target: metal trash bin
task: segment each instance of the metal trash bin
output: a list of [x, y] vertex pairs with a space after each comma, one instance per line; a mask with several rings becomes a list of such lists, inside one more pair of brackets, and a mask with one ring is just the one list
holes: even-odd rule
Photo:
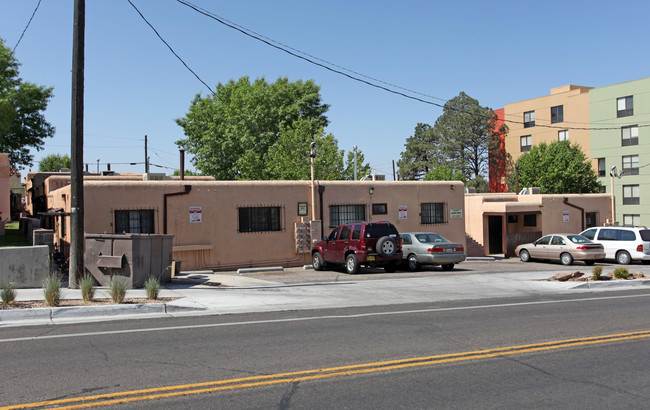
[[174, 235], [150, 234], [85, 234], [86, 241], [85, 262], [86, 268], [102, 286], [106, 286], [111, 276], [118, 275], [126, 278], [128, 286], [135, 288], [143, 287], [147, 279], [151, 276], [158, 278], [162, 284], [171, 281], [172, 261], [172, 247]]

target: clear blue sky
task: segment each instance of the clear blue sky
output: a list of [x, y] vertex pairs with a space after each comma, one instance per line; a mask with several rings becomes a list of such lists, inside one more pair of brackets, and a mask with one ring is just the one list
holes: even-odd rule
[[[274, 40], [359, 73], [427, 95], [410, 94], [439, 104], [463, 91], [494, 110], [505, 104], [546, 95], [554, 87], [569, 84], [597, 87], [650, 76], [649, 2], [643, 1], [550, 1], [533, 3], [517, 1], [364, 1], [228, 1], [192, 0], [202, 8]], [[130, 166], [123, 163], [144, 162], [144, 135], [148, 135], [151, 162], [168, 168], [152, 167], [152, 172], [171, 172], [179, 167], [177, 140], [184, 135], [173, 119], [184, 116], [195, 94], [210, 92], [177, 60], [126, 0], [86, 0], [85, 121], [84, 161], [95, 171], [98, 159], [103, 170], [109, 162], [114, 171], [143, 172], [144, 165]], [[392, 160], [398, 161], [406, 140], [419, 122], [433, 124], [442, 111], [439, 107], [407, 99], [360, 83], [298, 59], [228, 28], [173, 0], [131, 0], [189, 66], [211, 87], [242, 76], [265, 77], [269, 83], [286, 76], [290, 81], [313, 79], [321, 88], [322, 101], [330, 105], [328, 131], [338, 139], [340, 148], [349, 151], [357, 144], [376, 173], [392, 178]], [[56, 129], [56, 137], [47, 140], [43, 151], [35, 153], [35, 162], [52, 153], [70, 154], [73, 0], [43, 0], [16, 51], [23, 80], [54, 87], [54, 95], [44, 116]], [[39, 0], [0, 0], [0, 37], [13, 49]]]

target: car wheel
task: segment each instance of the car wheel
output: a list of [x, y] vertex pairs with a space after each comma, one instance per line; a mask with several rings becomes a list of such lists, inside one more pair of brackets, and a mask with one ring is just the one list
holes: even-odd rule
[[595, 260], [587, 260], [585, 261], [584, 261], [586, 265], [589, 265], [590, 266], [595, 264]]
[[348, 274], [355, 274], [358, 272], [359, 268], [359, 262], [355, 254], [351, 253], [346, 257], [346, 270]]
[[383, 257], [389, 257], [393, 256], [396, 252], [397, 248], [396, 243], [394, 239], [388, 236], [384, 236], [378, 240], [376, 246], [378, 254]]
[[442, 265], [441, 266], [442, 270], [446, 271], [450, 271], [454, 269], [454, 264], [444, 264]]
[[312, 256], [312, 265], [314, 270], [318, 271], [322, 271], [325, 265], [323, 261], [322, 257], [319, 252], [315, 252]]
[[630, 254], [626, 251], [621, 251], [616, 254], [616, 260], [618, 264], [625, 265], [630, 264], [631, 260]]
[[531, 260], [531, 258], [529, 252], [526, 250], [521, 250], [520, 253], [520, 260], [523, 262], [530, 262]]
[[395, 262], [389, 262], [391, 263], [387, 263], [384, 267], [385, 272], [390, 273], [394, 273], [397, 269], [397, 263]]
[[562, 253], [560, 256], [560, 260], [563, 265], [571, 265], [573, 262], [573, 257], [568, 253]]
[[419, 261], [416, 255], [414, 254], [410, 254], [407, 259], [407, 266], [409, 271], [414, 272], [419, 270], [421, 266]]

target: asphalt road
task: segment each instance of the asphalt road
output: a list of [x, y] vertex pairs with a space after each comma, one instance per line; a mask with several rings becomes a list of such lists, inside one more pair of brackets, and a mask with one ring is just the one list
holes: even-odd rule
[[39, 326], [3, 329], [0, 340], [2, 354], [0, 400], [3, 406], [48, 401], [47, 405], [76, 406], [94, 400], [125, 408], [297, 408], [345, 408], [374, 409], [415, 408], [644, 408], [650, 404], [650, 369], [650, 293], [645, 289], [576, 295], [544, 296], [360, 308], [123, 321], [57, 326]]

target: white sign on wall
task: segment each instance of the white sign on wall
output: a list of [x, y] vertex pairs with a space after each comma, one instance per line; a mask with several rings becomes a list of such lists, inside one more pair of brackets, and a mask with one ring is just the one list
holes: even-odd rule
[[407, 214], [408, 213], [407, 206], [405, 205], [402, 205], [398, 206], [398, 219], [408, 219]]
[[202, 221], [202, 207], [200, 206], [190, 206], [189, 209], [189, 218], [190, 218], [189, 222], [192, 223], [201, 223]]
[[568, 223], [570, 219], [569, 216], [569, 211], [563, 211], [563, 222]]

